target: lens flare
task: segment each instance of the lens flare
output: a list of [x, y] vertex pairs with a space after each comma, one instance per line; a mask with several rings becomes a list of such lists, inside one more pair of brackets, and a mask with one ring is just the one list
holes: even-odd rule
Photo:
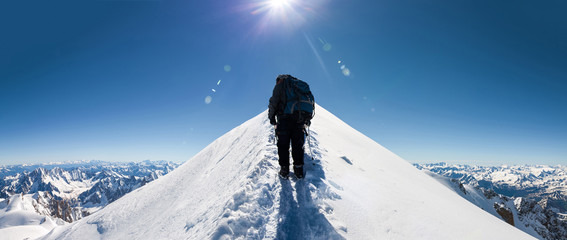
[[346, 68], [343, 68], [342, 71], [343, 75], [348, 77], [349, 76], [351, 75], [350, 69]]
[[206, 96], [204, 102], [205, 100], [205, 104], [210, 104], [212, 101], [212, 97], [210, 96]]

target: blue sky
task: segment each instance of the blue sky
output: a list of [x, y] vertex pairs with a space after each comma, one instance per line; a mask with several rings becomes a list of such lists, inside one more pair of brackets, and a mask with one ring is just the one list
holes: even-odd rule
[[95, 159], [111, 161], [171, 160], [184, 162], [219, 136], [265, 110], [277, 75], [289, 73], [309, 82], [318, 103], [355, 128], [410, 162], [446, 162], [490, 165], [501, 164], [567, 164], [567, 16], [563, 13], [567, 6], [564, 1], [363, 1], [359, 0], [263, 1], [163, 1], [33, 1], [21, 3], [0, 2], [0, 164], [10, 164]]

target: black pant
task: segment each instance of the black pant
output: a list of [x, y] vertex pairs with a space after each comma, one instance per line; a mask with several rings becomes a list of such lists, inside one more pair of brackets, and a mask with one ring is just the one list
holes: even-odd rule
[[293, 118], [279, 118], [277, 126], [276, 133], [278, 137], [278, 141], [277, 146], [278, 146], [279, 164], [282, 167], [289, 167], [290, 164], [289, 159], [289, 152], [290, 142], [291, 140], [293, 162], [295, 167], [299, 167], [303, 166], [304, 162], [304, 150], [303, 148], [305, 140], [304, 132], [302, 123], [297, 123], [297, 120]]

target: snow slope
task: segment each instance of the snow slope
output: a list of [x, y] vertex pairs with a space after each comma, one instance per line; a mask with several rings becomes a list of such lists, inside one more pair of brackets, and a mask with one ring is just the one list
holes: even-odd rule
[[[501, 196], [495, 193], [494, 196], [487, 197], [484, 192], [480, 189], [467, 184], [463, 184], [456, 180], [426, 170], [422, 170], [426, 173], [462, 197], [485, 211], [502, 220], [503, 221], [511, 221], [515, 227], [539, 239], [544, 239], [533, 227], [533, 225], [538, 225], [538, 223], [532, 219], [521, 219], [517, 209], [514, 203], [514, 199], [510, 199], [507, 197]], [[497, 212], [496, 207], [506, 209], [504, 210], [511, 214], [511, 219], [505, 219]]]
[[[0, 202], [0, 239], [16, 239], [37, 238], [46, 234], [58, 225], [55, 220], [48, 216], [43, 216], [38, 213], [35, 208], [40, 207], [35, 202], [31, 194], [24, 195], [22, 194], [16, 194]], [[59, 224], [63, 224], [63, 222], [59, 220]]]
[[278, 177], [277, 150], [273, 140], [273, 130], [267, 119], [267, 112], [262, 113], [232, 130], [216, 140], [187, 162], [169, 174], [128, 194], [94, 214], [68, 226], [55, 228], [44, 239], [273, 239], [529, 239], [533, 238], [475, 206], [388, 150], [349, 126], [327, 111], [317, 105], [317, 114], [312, 122], [310, 142], [314, 160], [309, 157], [310, 148], [306, 145], [306, 178], [302, 180], [283, 180]]
[[[446, 186], [461, 196], [482, 209], [525, 232], [537, 238], [551, 240], [567, 239], [567, 222], [562, 214], [549, 203], [552, 202], [564, 207], [564, 195], [558, 192], [555, 199], [549, 198], [555, 196], [549, 193], [551, 189], [560, 189], [564, 190], [563, 184], [559, 183], [557, 179], [564, 178], [564, 167], [532, 166], [509, 166], [492, 167], [457, 165], [448, 165], [444, 163], [434, 164], [414, 165]], [[492, 178], [494, 182], [482, 177], [487, 175], [496, 176], [504, 176], [508, 179], [512, 179], [511, 175], [519, 175], [522, 180], [511, 184], [502, 183], [502, 178]], [[517, 192], [519, 196], [525, 194], [529, 197], [509, 196], [498, 193], [499, 187], [506, 188], [506, 192]], [[505, 174], [499, 174], [495, 172], [505, 172]], [[451, 178], [446, 176], [454, 176], [459, 178]], [[477, 176], [483, 180], [478, 181]], [[531, 187], [524, 188], [527, 184]], [[558, 184], [558, 188], [552, 186]], [[479, 181], [483, 184], [481, 188]], [[528, 188], [530, 193], [526, 194]], [[544, 180], [547, 184], [542, 183]]]

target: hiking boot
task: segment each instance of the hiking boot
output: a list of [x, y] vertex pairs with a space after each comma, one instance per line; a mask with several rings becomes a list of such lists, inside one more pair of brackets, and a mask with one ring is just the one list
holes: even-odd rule
[[295, 176], [299, 179], [303, 178], [304, 176], [303, 166], [294, 166], [294, 170]]
[[285, 178], [283, 179], [287, 179], [289, 176], [289, 167], [281, 167], [280, 171], [279, 172], [280, 177]]

